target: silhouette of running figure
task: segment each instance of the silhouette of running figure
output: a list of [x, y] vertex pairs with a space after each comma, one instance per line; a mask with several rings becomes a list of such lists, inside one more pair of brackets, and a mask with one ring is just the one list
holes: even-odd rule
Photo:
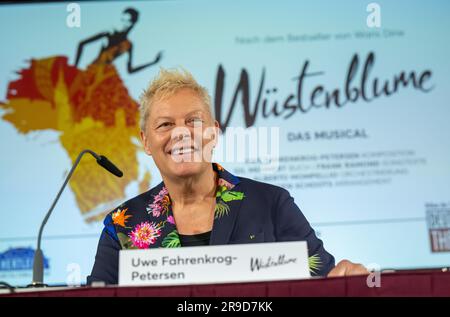
[[128, 34], [137, 22], [139, 14], [138, 11], [132, 8], [128, 8], [123, 11], [122, 23], [124, 23], [124, 27], [121, 31], [107, 32], [102, 32], [84, 40], [79, 43], [76, 55], [75, 66], [78, 66], [81, 56], [83, 50], [85, 45], [106, 37], [108, 41], [107, 47], [103, 46], [97, 58], [91, 64], [110, 64], [118, 57], [123, 54], [128, 52], [128, 58], [127, 69], [129, 74], [136, 72], [153, 65], [159, 62], [162, 56], [162, 52], [158, 53], [154, 61], [135, 67], [134, 68], [132, 60], [133, 54], [133, 48], [132, 43], [127, 39]]

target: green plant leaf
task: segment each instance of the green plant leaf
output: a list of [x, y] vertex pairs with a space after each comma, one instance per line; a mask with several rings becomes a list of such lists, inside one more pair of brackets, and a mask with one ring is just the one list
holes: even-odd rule
[[174, 230], [168, 234], [163, 240], [162, 243], [162, 247], [165, 248], [172, 248], [181, 247], [181, 244], [178, 233], [176, 230]]
[[230, 209], [229, 206], [221, 201], [220, 201], [216, 203], [215, 208], [215, 218], [219, 218], [225, 215], [227, 215]]
[[227, 202], [235, 200], [242, 200], [244, 197], [244, 193], [235, 191], [226, 191], [221, 194], [221, 199], [225, 202]]
[[309, 268], [310, 272], [313, 273], [317, 273], [317, 272], [322, 266], [322, 262], [318, 254], [314, 254], [308, 258]]
[[227, 187], [223, 185], [219, 186], [218, 187], [216, 193], [216, 197], [221, 197], [222, 193], [226, 191], [227, 189]]

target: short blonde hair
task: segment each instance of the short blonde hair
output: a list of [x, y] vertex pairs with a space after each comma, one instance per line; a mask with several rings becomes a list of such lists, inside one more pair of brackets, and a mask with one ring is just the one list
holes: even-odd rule
[[145, 132], [146, 128], [146, 124], [150, 111], [150, 107], [154, 101], [169, 97], [178, 91], [185, 88], [191, 89], [197, 93], [206, 106], [208, 111], [212, 119], [211, 106], [211, 99], [206, 88], [202, 86], [198, 83], [190, 72], [183, 68], [165, 69], [161, 67], [158, 75], [152, 80], [147, 88], [143, 92], [140, 97], [140, 129]]

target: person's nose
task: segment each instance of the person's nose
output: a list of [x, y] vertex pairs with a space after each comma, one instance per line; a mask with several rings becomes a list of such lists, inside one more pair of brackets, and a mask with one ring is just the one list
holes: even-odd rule
[[182, 126], [176, 126], [172, 134], [172, 140], [175, 141], [181, 141], [185, 139], [190, 139], [191, 137], [191, 132], [189, 128], [185, 125], [180, 125]]

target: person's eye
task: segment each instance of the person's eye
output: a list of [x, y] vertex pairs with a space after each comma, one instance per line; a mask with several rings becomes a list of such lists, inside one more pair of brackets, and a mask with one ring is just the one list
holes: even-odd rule
[[157, 129], [169, 127], [171, 124], [171, 122], [165, 122], [158, 124]]
[[201, 118], [197, 117], [192, 117], [194, 118], [190, 118], [188, 121], [188, 122], [196, 124], [200, 124], [204, 122], [203, 121]]

